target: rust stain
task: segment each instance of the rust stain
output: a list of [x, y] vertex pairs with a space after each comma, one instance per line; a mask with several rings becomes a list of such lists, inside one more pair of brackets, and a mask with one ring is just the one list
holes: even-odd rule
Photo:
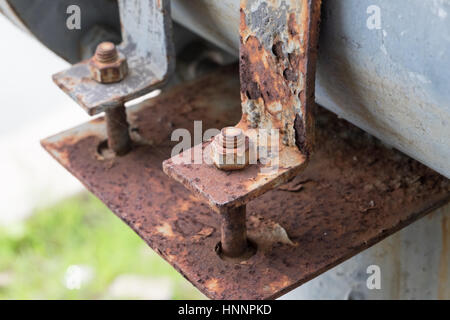
[[[302, 1], [293, 3], [289, 2], [285, 13], [278, 5], [264, 7], [263, 14], [270, 14], [274, 10], [273, 16], [285, 16], [285, 27], [272, 26], [262, 26], [265, 17], [255, 18], [249, 2], [241, 3], [240, 34], [241, 32], [240, 61], [241, 98], [243, 109], [243, 116], [238, 126], [244, 129], [255, 128], [272, 128], [280, 130], [280, 145], [292, 146], [297, 145], [301, 152], [307, 156], [312, 153], [314, 141], [314, 121], [313, 117], [314, 101], [315, 64], [317, 59], [318, 25], [320, 18], [320, 1]], [[259, 34], [262, 28], [269, 31], [265, 34]], [[296, 21], [300, 17], [300, 24]], [[267, 37], [271, 38], [268, 44]]]
[[216, 292], [220, 294], [221, 293], [223, 292], [223, 288], [220, 287], [220, 283], [218, 279], [210, 279], [205, 283], [205, 287], [210, 291], [216, 293]]
[[174, 237], [174, 233], [173, 233], [171, 225], [167, 223], [162, 223], [164, 224], [156, 228], [157, 232], [158, 232], [164, 236], [168, 238], [170, 238]]
[[279, 279], [276, 281], [275, 281], [264, 287], [264, 292], [265, 290], [268, 294], [270, 292], [282, 290], [284, 288], [288, 287], [289, 285], [292, 281], [289, 277], [285, 275], [281, 275]]

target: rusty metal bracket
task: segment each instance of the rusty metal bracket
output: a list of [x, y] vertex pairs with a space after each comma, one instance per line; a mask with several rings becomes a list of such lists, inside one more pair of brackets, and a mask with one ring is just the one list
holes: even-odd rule
[[[245, 216], [245, 208], [235, 210], [264, 193], [284, 183], [304, 169], [313, 150], [314, 142], [314, 122], [313, 111], [315, 104], [314, 97], [315, 69], [317, 54], [321, 0], [287, 0], [279, 1], [241, 0], [240, 38], [240, 70], [242, 117], [236, 127], [241, 129], [250, 140], [250, 152], [253, 156], [253, 164], [240, 171], [224, 172], [219, 170], [207, 159], [211, 156], [210, 141], [183, 152], [164, 162], [163, 169], [171, 177], [180, 182], [199, 196], [211, 206], [213, 210], [220, 213], [224, 224], [223, 229], [222, 247], [232, 256], [242, 255], [245, 250], [245, 219], [239, 219], [243, 225], [237, 225], [228, 218], [237, 216], [227, 211], [233, 210]], [[199, 164], [190, 161], [197, 154], [202, 154], [204, 161]]]
[[172, 40], [172, 22], [170, 14], [170, 0], [137, 0], [131, 1], [119, 0], [120, 17], [122, 25], [122, 42], [117, 49], [128, 59], [128, 76], [120, 82], [112, 84], [102, 84], [91, 79], [88, 63], [88, 60], [76, 64], [69, 69], [53, 75], [54, 82], [64, 91], [87, 111], [89, 115], [95, 115], [108, 109], [122, 106], [125, 102], [141, 96], [164, 84], [173, 71], [175, 64], [175, 55]]
[[237, 264], [220, 258], [214, 249], [221, 239], [221, 222], [211, 209], [180, 184], [163, 173], [160, 162], [169, 157], [176, 142], [169, 141], [174, 128], [185, 128], [194, 135], [194, 120], [202, 120], [204, 129], [229, 126], [238, 122], [240, 117], [239, 82], [237, 68], [231, 67], [214, 72], [204, 77], [164, 92], [160, 96], [127, 109], [129, 121], [146, 143], [140, 144], [125, 156], [112, 159], [100, 159], [97, 153], [98, 147], [106, 137], [105, 121], [102, 117], [42, 141], [44, 148], [139, 235], [143, 240], [208, 297], [216, 299], [262, 299], [275, 298], [295, 288], [376, 243], [450, 200], [450, 181], [396, 150], [387, 148], [383, 144], [359, 129], [321, 108], [317, 110], [317, 147], [307, 168], [287, 184], [266, 193], [247, 205], [247, 236], [257, 247], [256, 253], [248, 259]]

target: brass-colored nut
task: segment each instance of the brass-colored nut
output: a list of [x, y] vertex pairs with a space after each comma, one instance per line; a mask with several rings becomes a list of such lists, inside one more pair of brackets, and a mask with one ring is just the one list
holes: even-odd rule
[[89, 67], [91, 74], [92, 79], [100, 83], [105, 83], [103, 84], [119, 82], [124, 79], [128, 72], [128, 66], [126, 58], [124, 55], [118, 52], [114, 44], [110, 42], [104, 42], [98, 45], [96, 52], [92, 59], [89, 62]]
[[249, 163], [249, 138], [245, 135], [241, 129], [233, 127], [227, 127], [222, 129], [220, 134], [215, 137], [211, 145], [211, 154], [213, 161], [217, 168], [226, 171], [239, 170], [245, 168]]

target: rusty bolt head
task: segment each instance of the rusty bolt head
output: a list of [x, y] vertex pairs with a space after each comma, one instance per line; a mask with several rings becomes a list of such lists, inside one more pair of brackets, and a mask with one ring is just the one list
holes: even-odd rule
[[89, 67], [91, 74], [92, 78], [96, 81], [100, 83], [113, 83], [118, 82], [125, 78], [128, 72], [128, 66], [127, 61], [125, 56], [117, 51], [116, 46], [111, 42], [103, 42], [98, 45], [95, 54], [89, 63]]
[[249, 138], [245, 135], [241, 129], [233, 127], [227, 127], [222, 129], [220, 134], [215, 137], [211, 145], [211, 153], [213, 161], [217, 168], [226, 171], [239, 170], [245, 168], [249, 163]]

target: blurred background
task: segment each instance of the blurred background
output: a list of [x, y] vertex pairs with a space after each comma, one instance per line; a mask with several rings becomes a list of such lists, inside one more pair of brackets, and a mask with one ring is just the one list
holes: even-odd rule
[[52, 83], [51, 75], [68, 67], [68, 63], [57, 56], [36, 40], [16, 27], [0, 14], [0, 31], [2, 38], [0, 45], [0, 73], [7, 76], [0, 77], [0, 105], [3, 113], [0, 119], [0, 192], [1, 196], [0, 207], [0, 299], [187, 299], [201, 299], [205, 297], [155, 253], [129, 228], [124, 224], [98, 200], [87, 193], [79, 182], [60, 166], [40, 147], [39, 140], [89, 120], [89, 116]]

